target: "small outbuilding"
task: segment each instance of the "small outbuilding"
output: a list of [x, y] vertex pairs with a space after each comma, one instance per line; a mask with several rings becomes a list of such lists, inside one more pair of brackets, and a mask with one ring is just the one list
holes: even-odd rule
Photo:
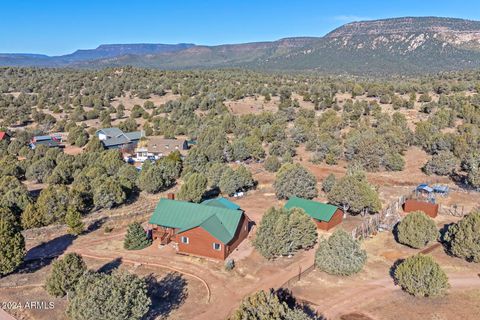
[[434, 203], [412, 199], [407, 199], [404, 204], [403, 207], [404, 212], [409, 213], [409, 212], [418, 211], [422, 211], [429, 216], [433, 218], [434, 218], [438, 215], [439, 205]]
[[316, 224], [318, 229], [325, 230], [329, 230], [341, 223], [343, 219], [343, 211], [337, 207], [333, 205], [319, 202], [301, 198], [295, 197], [288, 200], [284, 207], [287, 209], [298, 208], [303, 209], [307, 215], [309, 215], [313, 219]]
[[242, 210], [236, 209], [224, 208], [224, 200], [211, 201], [206, 204], [199, 204], [169, 199], [161, 199], [158, 203], [156, 208], [149, 222], [152, 229], [152, 237], [155, 239], [160, 239], [161, 244], [176, 243], [177, 252], [180, 253], [223, 260], [248, 236], [250, 219], [246, 216]]

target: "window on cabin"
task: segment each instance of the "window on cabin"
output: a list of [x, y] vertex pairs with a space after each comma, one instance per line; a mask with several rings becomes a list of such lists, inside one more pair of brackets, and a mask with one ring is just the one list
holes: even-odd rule
[[189, 244], [189, 238], [184, 236], [181, 237], [181, 242], [184, 244]]
[[213, 243], [213, 249], [217, 251], [220, 251], [221, 249], [221, 244], [217, 243]]

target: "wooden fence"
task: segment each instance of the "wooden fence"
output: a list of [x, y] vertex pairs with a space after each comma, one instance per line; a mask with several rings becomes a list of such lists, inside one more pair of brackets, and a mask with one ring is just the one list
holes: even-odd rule
[[448, 206], [440, 205], [439, 213], [444, 215], [448, 215], [458, 217], [462, 217], [466, 215], [467, 213], [464, 206], [460, 206], [455, 204], [456, 205], [450, 206]]
[[368, 237], [373, 234], [377, 233], [379, 231], [388, 230], [392, 230], [395, 225], [400, 221], [401, 217], [399, 213], [406, 199], [411, 198], [411, 194], [407, 195], [403, 195], [396, 200], [390, 203], [387, 207], [383, 209], [378, 213], [369, 217], [352, 231], [352, 236], [356, 239], [363, 239]]
[[303, 277], [307, 275], [315, 269], [315, 264], [313, 263], [312, 265], [307, 268], [303, 270], [302, 270], [300, 266], [299, 269], [298, 274], [294, 276], [281, 285], [280, 288], [289, 288], [295, 284], [296, 282], [300, 281]]

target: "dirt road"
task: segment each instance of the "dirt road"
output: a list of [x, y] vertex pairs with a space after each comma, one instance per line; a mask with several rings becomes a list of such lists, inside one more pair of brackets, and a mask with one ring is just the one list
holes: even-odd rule
[[[342, 315], [358, 311], [361, 306], [366, 304], [371, 301], [382, 300], [387, 293], [402, 289], [395, 285], [392, 279], [385, 279], [375, 280], [349, 289], [343, 294], [331, 297], [322, 297], [322, 301], [318, 301], [318, 304], [316, 308], [317, 312], [321, 313], [328, 319], [336, 319]], [[477, 276], [457, 274], [448, 274], [450, 286], [452, 290], [459, 289], [473, 289], [480, 288], [480, 278]], [[314, 300], [310, 302], [316, 303]], [[348, 299], [344, 298], [348, 296]]]
[[311, 266], [314, 258], [315, 249], [300, 253], [300, 259], [280, 272], [273, 272], [262, 278], [262, 282], [252, 281], [248, 282], [240, 287], [225, 285], [224, 279], [218, 276], [214, 271], [202, 268], [194, 264], [183, 263], [183, 264], [176, 263], [174, 268], [164, 264], [159, 264], [156, 258], [148, 254], [136, 253], [133, 260], [130, 252], [128, 258], [123, 251], [112, 251], [107, 255], [98, 256], [94, 251], [84, 248], [72, 248], [66, 252], [75, 252], [89, 258], [105, 260], [113, 260], [121, 257], [122, 262], [170, 269], [184, 274], [188, 277], [193, 278], [203, 283], [205, 287], [205, 304], [196, 306], [195, 319], [204, 320], [226, 319], [231, 312], [235, 309], [244, 297], [259, 290], [268, 290], [271, 288], [278, 288], [287, 281], [298, 274], [299, 269], [304, 270]]

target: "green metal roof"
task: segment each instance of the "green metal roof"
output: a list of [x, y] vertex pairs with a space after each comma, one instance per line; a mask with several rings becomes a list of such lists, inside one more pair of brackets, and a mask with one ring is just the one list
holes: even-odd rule
[[229, 200], [225, 198], [221, 197], [219, 198], [215, 198], [206, 200], [201, 203], [201, 204], [205, 205], [212, 206], [229, 209], [235, 210], [239, 210], [240, 208], [240, 206]]
[[309, 216], [317, 220], [326, 222], [330, 221], [332, 217], [338, 208], [338, 207], [332, 205], [305, 199], [296, 197], [293, 197], [288, 200], [284, 207], [287, 209], [296, 208], [300, 208], [304, 210]]
[[149, 223], [167, 227], [180, 229], [178, 233], [181, 233], [196, 227], [200, 227], [204, 229], [221, 242], [225, 244], [229, 243], [234, 237], [243, 213], [241, 211], [218, 207], [181, 201], [166, 199], [161, 199], [158, 203], [150, 220]]

